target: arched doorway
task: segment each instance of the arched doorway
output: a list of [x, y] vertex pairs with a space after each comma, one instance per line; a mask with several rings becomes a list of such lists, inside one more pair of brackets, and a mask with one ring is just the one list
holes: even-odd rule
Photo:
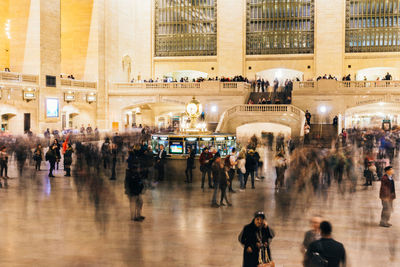
[[370, 104], [353, 107], [346, 110], [345, 115], [345, 128], [352, 128], [354, 127], [359, 128], [371, 128], [376, 127], [381, 128], [383, 121], [390, 121], [392, 127], [400, 125], [400, 107], [398, 103], [384, 102], [379, 102]]
[[392, 80], [398, 80], [400, 77], [400, 73], [399, 69], [390, 67], [376, 67], [372, 68], [368, 68], [362, 69], [357, 71], [356, 76], [356, 80], [359, 81], [366, 80], [370, 81], [374, 81], [378, 79], [378, 77], [380, 81], [388, 73], [392, 75]]
[[79, 116], [80, 112], [79, 111], [76, 107], [69, 105], [65, 106], [64, 106], [62, 110], [62, 128], [64, 129], [69, 128], [67, 129], [72, 129], [79, 128]]
[[283, 85], [285, 81], [289, 79], [290, 80], [296, 79], [303, 80], [304, 73], [303, 72], [292, 69], [282, 68], [274, 68], [272, 69], [267, 69], [256, 73], [257, 78], [262, 78], [260, 79], [268, 80], [271, 85], [274, 80], [278, 80], [280, 85]]
[[1, 131], [6, 132], [15, 132], [13, 131], [14, 125], [13, 125], [15, 118], [16, 114], [12, 113], [3, 113], [5, 114], [1, 114], [1, 119], [0, 117], [1, 123]]
[[267, 123], [262, 122], [258, 123], [250, 123], [242, 125], [236, 128], [237, 141], [242, 144], [246, 144], [250, 138], [254, 135], [258, 136], [256, 137], [260, 139], [261, 139], [268, 133], [273, 133], [275, 137], [276, 136], [280, 133], [284, 134], [286, 136], [290, 136], [291, 134], [291, 128], [285, 125], [276, 123]]

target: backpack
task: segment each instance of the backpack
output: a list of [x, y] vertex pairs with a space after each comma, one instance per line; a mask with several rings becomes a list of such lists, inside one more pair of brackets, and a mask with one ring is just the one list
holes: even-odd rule
[[[310, 266], [313, 267], [328, 267], [328, 260], [327, 260], [318, 252], [312, 252], [311, 258], [310, 261]], [[323, 250], [322, 246], [320, 242], [318, 242], [317, 245], [321, 252], [323, 252]]]
[[230, 157], [230, 155], [227, 155], [224, 161], [224, 165], [227, 167], [231, 168]]

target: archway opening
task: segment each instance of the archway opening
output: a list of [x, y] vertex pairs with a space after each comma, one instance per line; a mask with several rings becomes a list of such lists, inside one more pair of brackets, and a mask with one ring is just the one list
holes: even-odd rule
[[271, 133], [275, 136], [276, 136], [280, 133], [284, 134], [286, 136], [290, 136], [292, 131], [291, 132], [291, 128], [285, 125], [276, 123], [249, 123], [240, 126], [236, 128], [237, 141], [241, 144], [245, 145], [252, 136], [255, 135], [260, 140], [267, 137], [265, 136], [269, 133]]
[[273, 83], [272, 82], [276, 80], [278, 81], [280, 85], [284, 84], [286, 80], [291, 80], [296, 79], [303, 80], [304, 74], [303, 72], [292, 69], [282, 68], [275, 68], [271, 69], [267, 69], [256, 73], [257, 78], [268, 80], [271, 85]]
[[14, 132], [13, 129], [14, 127], [13, 123], [15, 119], [16, 115], [17, 114], [11, 113], [6, 113], [1, 115], [1, 123], [0, 121], [1, 127], [1, 131], [6, 132]]
[[357, 71], [356, 76], [356, 80], [359, 81], [366, 80], [370, 81], [381, 80], [387, 75], [388, 72], [392, 77], [392, 80], [398, 80], [400, 77], [400, 72], [397, 68], [385, 67], [376, 67], [374, 68], [368, 68], [362, 69]]
[[384, 122], [390, 123], [391, 127], [398, 126], [400, 125], [400, 107], [397, 103], [379, 102], [377, 103], [369, 104], [355, 107], [347, 109], [345, 113], [345, 127], [348, 128], [353, 128], [353, 127], [361, 129], [366, 128], [381, 128]]

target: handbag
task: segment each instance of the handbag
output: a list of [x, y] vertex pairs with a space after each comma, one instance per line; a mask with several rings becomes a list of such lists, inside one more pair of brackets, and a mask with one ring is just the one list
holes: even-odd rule
[[[265, 250], [265, 248], [260, 248], [259, 255], [259, 265], [258, 263], [257, 267], [275, 267], [275, 264], [273, 260], [272, 262], [269, 258], [268, 254]], [[262, 257], [263, 252], [265, 255], [266, 261], [264, 264]]]

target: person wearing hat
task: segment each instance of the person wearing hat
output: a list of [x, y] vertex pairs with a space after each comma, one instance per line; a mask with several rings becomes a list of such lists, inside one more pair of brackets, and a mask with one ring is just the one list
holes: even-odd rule
[[239, 235], [239, 242], [243, 245], [244, 249], [243, 254], [243, 267], [257, 267], [261, 263], [266, 263], [272, 260], [271, 255], [270, 244], [275, 235], [275, 234], [271, 227], [268, 226], [264, 212], [259, 211], [254, 214], [254, 217], [251, 223], [245, 226]]
[[379, 226], [384, 227], [388, 227], [392, 226], [389, 222], [390, 217], [393, 210], [393, 201], [396, 197], [395, 190], [395, 186], [393, 178], [394, 171], [392, 166], [388, 166], [384, 168], [385, 173], [382, 178], [381, 181], [380, 194], [380, 198], [382, 202], [382, 206], [381, 219]]

